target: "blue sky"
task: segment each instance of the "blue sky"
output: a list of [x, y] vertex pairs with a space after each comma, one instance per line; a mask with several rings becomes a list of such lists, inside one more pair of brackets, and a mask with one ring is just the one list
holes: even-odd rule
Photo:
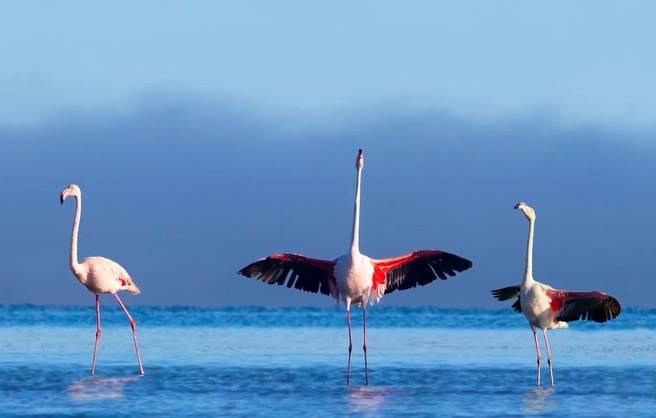
[[361, 1], [308, 2], [302, 1], [191, 2], [157, 1], [95, 3], [68, 1], [45, 4], [33, 1], [7, 3], [0, 18], [0, 48], [2, 52], [0, 121], [7, 123], [30, 123], [66, 110], [93, 108], [126, 112], [142, 98], [163, 93], [193, 95], [231, 101], [261, 111], [316, 118], [348, 115], [352, 112], [389, 106], [426, 109], [441, 108], [459, 116], [492, 120], [544, 112], [565, 123], [594, 123], [626, 128], [653, 127], [656, 96], [649, 87], [656, 68], [656, 59], [651, 52], [655, 31], [651, 20], [656, 8], [651, 1], [622, 2], [596, 1], [535, 3], [514, 1], [428, 2]]
[[346, 252], [350, 232], [355, 152], [364, 147], [362, 251], [375, 258], [383, 258], [422, 248], [439, 248], [473, 259], [475, 268], [456, 279], [385, 297], [384, 304], [431, 304], [454, 307], [502, 307], [487, 291], [520, 281], [527, 223], [512, 207], [522, 199], [537, 210], [535, 276], [559, 288], [607, 290], [627, 306], [652, 306], [656, 284], [649, 278], [654, 206], [656, 95], [652, 94], [656, 60], [651, 52], [656, 30], [651, 22], [656, 6], [649, 2], [550, 2], [323, 2], [115, 2], [103, 5], [71, 1], [56, 3], [20, 2], [5, 5], [0, 16], [0, 148], [0, 175], [7, 199], [0, 209], [5, 255], [1, 303], [87, 304], [92, 298], [73, 278], [66, 263], [73, 204], [58, 205], [58, 193], [71, 182], [81, 185], [85, 201], [80, 235], [80, 257], [104, 254], [125, 266], [143, 290], [130, 304], [208, 306], [242, 304], [331, 306], [330, 298], [268, 286], [233, 275], [235, 271], [257, 258], [276, 252], [297, 252], [330, 260]]

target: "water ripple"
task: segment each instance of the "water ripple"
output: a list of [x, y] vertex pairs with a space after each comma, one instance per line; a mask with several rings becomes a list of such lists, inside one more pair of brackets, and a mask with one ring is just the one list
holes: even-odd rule
[[[148, 307], [136, 306], [129, 309], [140, 326], [157, 327], [272, 327], [315, 327], [326, 328], [345, 327], [345, 316], [343, 307], [320, 308], [313, 307], [285, 308], [243, 307], [209, 308], [189, 307]], [[510, 308], [490, 310], [476, 309], [447, 309], [432, 307], [399, 307], [379, 305], [368, 308], [371, 313], [366, 319], [369, 328], [428, 328], [475, 329], [480, 328], [493, 329], [497, 328], [510, 329], [527, 327], [525, 319]], [[93, 306], [83, 307], [60, 307], [25, 305], [0, 305], [0, 327], [37, 325], [70, 326], [95, 326], [95, 315]], [[626, 307], [617, 319], [603, 325], [604, 329], [656, 329], [656, 309], [644, 310]], [[102, 324], [110, 326], [125, 325], [126, 319], [118, 306], [102, 306]], [[574, 324], [577, 329], [588, 330], [598, 329], [599, 324], [585, 321]], [[354, 325], [359, 324], [360, 317], [355, 308], [353, 316]]]

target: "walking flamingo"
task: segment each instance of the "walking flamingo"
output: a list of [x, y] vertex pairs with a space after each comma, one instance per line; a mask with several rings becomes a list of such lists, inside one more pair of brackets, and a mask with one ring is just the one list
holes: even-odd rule
[[513, 208], [521, 210], [528, 220], [529, 226], [525, 271], [521, 286], [510, 286], [492, 291], [492, 296], [501, 301], [517, 298], [512, 306], [515, 311], [523, 313], [530, 325], [534, 335], [534, 339], [537, 356], [537, 386], [540, 387], [540, 374], [541, 358], [536, 330], [541, 329], [543, 334], [547, 353], [551, 385], [554, 385], [552, 362], [546, 331], [551, 329], [568, 328], [567, 322], [578, 320], [587, 320], [602, 323], [615, 318], [620, 314], [621, 307], [616, 299], [600, 291], [579, 291], [559, 290], [534, 280], [532, 273], [533, 240], [535, 216], [535, 211], [525, 203], [520, 202]]
[[340, 296], [346, 307], [347, 322], [349, 339], [346, 383], [349, 384], [352, 346], [350, 314], [350, 306], [361, 306], [363, 318], [363, 345], [365, 369], [365, 381], [368, 385], [366, 330], [366, 304], [378, 302], [383, 296], [396, 290], [405, 290], [431, 283], [437, 278], [444, 280], [470, 268], [473, 264], [468, 260], [453, 254], [437, 250], [421, 250], [394, 258], [379, 260], [372, 259], [360, 253], [359, 245], [360, 190], [363, 153], [360, 148], [356, 160], [356, 186], [354, 206], [354, 215], [350, 251], [335, 260], [324, 260], [311, 258], [297, 254], [276, 254], [257, 260], [236, 273], [248, 277], [254, 277], [263, 282], [270, 284], [286, 285], [300, 290], [332, 296], [339, 305]]
[[136, 324], [117, 294], [118, 290], [124, 290], [133, 294], [140, 294], [139, 290], [125, 269], [117, 263], [104, 257], [89, 257], [84, 259], [82, 263], [77, 262], [77, 248], [78, 232], [81, 214], [81, 191], [77, 185], [71, 184], [61, 192], [60, 201], [62, 205], [67, 197], [72, 196], [76, 198], [76, 208], [71, 237], [69, 261], [70, 268], [75, 276], [91, 293], [95, 294], [96, 321], [97, 329], [92, 360], [91, 375], [94, 375], [97, 350], [101, 333], [99, 299], [99, 294], [109, 293], [114, 296], [125, 313], [131, 325], [134, 343], [140, 374], [144, 374], [139, 352], [136, 333]]

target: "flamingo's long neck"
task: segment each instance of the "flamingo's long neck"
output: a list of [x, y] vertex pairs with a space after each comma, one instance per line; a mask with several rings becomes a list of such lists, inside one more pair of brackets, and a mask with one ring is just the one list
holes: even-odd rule
[[69, 265], [72, 271], [76, 277], [80, 280], [82, 280], [80, 273], [79, 275], [80, 266], [77, 260], [77, 250], [78, 232], [81, 215], [81, 196], [75, 196], [76, 204], [76, 208], [71, 237], [69, 259]]
[[359, 228], [360, 206], [360, 196], [361, 174], [362, 168], [358, 166], [357, 171], [356, 188], [354, 204], [354, 215], [352, 235], [351, 244], [351, 254], [359, 254]]
[[535, 219], [529, 218], [529, 228], [527, 244], [526, 264], [524, 277], [523, 279], [522, 286], [526, 286], [534, 281], [532, 274], [533, 247], [534, 225]]

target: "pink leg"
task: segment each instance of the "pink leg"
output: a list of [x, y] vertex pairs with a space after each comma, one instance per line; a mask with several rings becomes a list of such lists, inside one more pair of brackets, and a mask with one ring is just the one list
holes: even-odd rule
[[95, 366], [97, 351], [99, 340], [101, 333], [100, 318], [99, 299], [99, 295], [95, 295], [96, 318], [97, 328], [95, 339], [94, 349], [93, 354], [92, 360], [91, 375], [93, 376], [95, 373]]
[[534, 330], [533, 332], [534, 336], [534, 340], [536, 349], [537, 357], [537, 386], [540, 387], [540, 375], [541, 357], [538, 342], [536, 331]]
[[548, 343], [547, 334], [546, 330], [543, 330], [544, 339], [548, 356], [548, 362], [550, 377], [551, 382], [551, 386], [554, 386], [554, 380], [552, 366], [552, 362], [549, 345]]
[[136, 354], [141, 375], [144, 375], [144, 371], [142, 365], [139, 352], [136, 334], [136, 323], [130, 315], [128, 311], [122, 302], [117, 294], [114, 294], [115, 297], [125, 313], [130, 323], [132, 330], [134, 343]]
[[350, 313], [350, 309], [347, 308], [347, 322], [349, 339], [348, 354], [347, 374], [347, 378], [346, 382], [347, 386], [349, 384], [350, 376], [350, 367], [351, 357], [352, 347], [351, 328]]
[[366, 313], [365, 304], [363, 303], [363, 307], [362, 311], [363, 317], [363, 342], [364, 340], [363, 347], [364, 354], [365, 370], [365, 384], [368, 385], [368, 375], [367, 354], [366, 333]]

